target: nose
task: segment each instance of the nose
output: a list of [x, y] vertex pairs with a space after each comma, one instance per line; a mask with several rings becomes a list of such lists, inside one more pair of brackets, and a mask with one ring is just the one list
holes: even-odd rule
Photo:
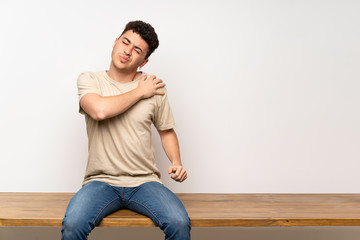
[[129, 46], [126, 46], [124, 49], [124, 54], [127, 54], [125, 55], [130, 56], [131, 54], [131, 48], [133, 47]]

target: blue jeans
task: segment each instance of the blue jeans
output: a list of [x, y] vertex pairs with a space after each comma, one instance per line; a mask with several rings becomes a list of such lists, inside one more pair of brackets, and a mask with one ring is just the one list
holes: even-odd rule
[[165, 239], [182, 240], [190, 239], [190, 220], [184, 207], [178, 197], [162, 184], [155, 182], [149, 182], [136, 187], [114, 187], [108, 184], [97, 181], [93, 181], [88, 183], [77, 192], [71, 200], [68, 206], [63, 220], [62, 235], [62, 240], [75, 240], [86, 239], [91, 231], [104, 217], [113, 212], [125, 208], [138, 212], [151, 218], [165, 233]]

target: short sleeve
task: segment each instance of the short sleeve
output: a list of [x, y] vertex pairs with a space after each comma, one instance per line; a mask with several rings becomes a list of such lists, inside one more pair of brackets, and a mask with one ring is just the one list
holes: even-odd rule
[[172, 111], [169, 104], [167, 92], [165, 88], [164, 89], [160, 89], [165, 92], [165, 94], [161, 96], [162, 95], [156, 95], [157, 99], [156, 103], [154, 121], [155, 128], [161, 131], [162, 130], [166, 130], [171, 129], [175, 127], [175, 123]]
[[83, 73], [79, 75], [77, 82], [78, 91], [79, 103], [79, 111], [81, 114], [85, 114], [84, 110], [80, 107], [80, 99], [88, 93], [95, 93], [100, 94], [100, 91], [98, 82], [95, 77], [90, 74], [92, 73]]

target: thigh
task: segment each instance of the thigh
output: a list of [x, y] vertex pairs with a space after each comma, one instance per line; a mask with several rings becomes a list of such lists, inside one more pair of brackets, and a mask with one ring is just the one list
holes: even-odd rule
[[88, 224], [93, 228], [107, 215], [121, 208], [121, 204], [119, 200], [120, 197], [118, 196], [111, 186], [105, 183], [97, 181], [93, 181], [88, 183], [78, 191], [70, 201], [65, 214], [64, 221], [68, 220], [79, 223]]
[[157, 182], [149, 182], [139, 186], [136, 191], [131, 197], [128, 201], [127, 208], [135, 211], [145, 215], [152, 219], [157, 225], [161, 227], [166, 224], [175, 220], [189, 219], [186, 211], [181, 201], [175, 194], [162, 184]]

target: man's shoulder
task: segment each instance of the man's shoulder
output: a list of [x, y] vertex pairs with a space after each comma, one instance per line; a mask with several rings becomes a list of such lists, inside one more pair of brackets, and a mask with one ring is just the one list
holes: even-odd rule
[[[158, 75], [151, 73], [145, 72], [141, 72], [141, 76], [146, 75], [147, 77], [154, 76], [159, 79], [160, 79], [165, 83], [167, 82], [163, 79], [162, 79], [161, 75], [160, 78]], [[167, 93], [167, 91], [166, 86], [159, 88], [156, 90]], [[160, 96], [160, 97], [163, 95], [154, 95], [156, 96]]]
[[104, 77], [104, 75], [105, 71], [99, 71], [95, 72], [83, 72], [79, 75], [77, 80], [78, 84], [78, 85], [85, 84], [98, 84], [103, 81]]
[[91, 71], [85, 72], [80, 73], [79, 78], [82, 77], [86, 77], [84, 78], [88, 77], [95, 78], [99, 78], [104, 75], [105, 71], [103, 69], [102, 71], [98, 71], [94, 72]]

